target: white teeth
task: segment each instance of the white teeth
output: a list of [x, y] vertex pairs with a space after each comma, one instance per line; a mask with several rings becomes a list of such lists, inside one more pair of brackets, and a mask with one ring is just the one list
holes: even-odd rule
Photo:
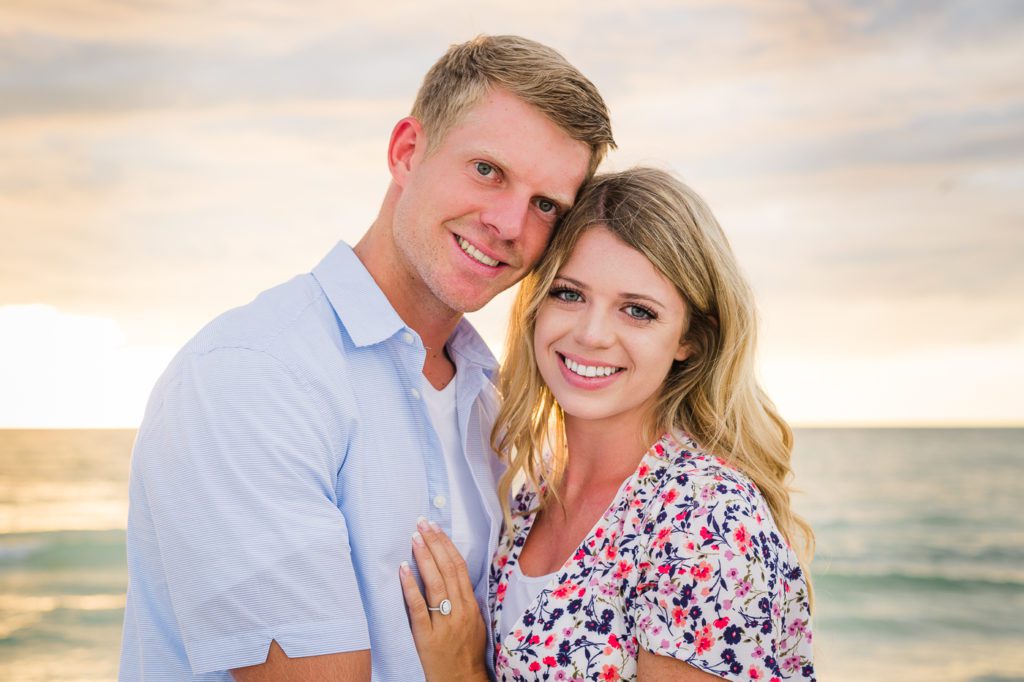
[[609, 376], [620, 369], [612, 366], [589, 366], [583, 365], [563, 356], [562, 359], [567, 368], [579, 375], [585, 377], [602, 377]]
[[457, 240], [462, 250], [480, 263], [493, 267], [499, 266], [500, 262], [489, 257], [477, 249], [467, 241], [462, 238], [457, 236]]

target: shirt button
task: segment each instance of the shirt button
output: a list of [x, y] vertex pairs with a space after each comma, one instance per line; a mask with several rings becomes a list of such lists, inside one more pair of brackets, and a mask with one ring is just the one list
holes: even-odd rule
[[410, 345], [414, 342], [415, 338], [412, 333], [407, 331], [402, 334], [402, 339], [405, 343]]
[[413, 398], [417, 400], [420, 398], [420, 393], [417, 389], [413, 388], [410, 388], [410, 393]]
[[438, 495], [434, 497], [433, 502], [434, 506], [439, 509], [443, 509], [445, 506], [447, 501], [444, 495]]

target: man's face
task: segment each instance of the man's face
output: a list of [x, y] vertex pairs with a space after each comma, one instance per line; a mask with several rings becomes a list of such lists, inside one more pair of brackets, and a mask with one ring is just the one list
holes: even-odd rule
[[475, 311], [524, 276], [534, 265], [546, 247], [559, 216], [570, 207], [587, 171], [591, 151], [586, 145], [573, 139], [536, 109], [506, 91], [497, 89], [490, 91], [449, 130], [440, 145], [428, 156], [420, 143], [410, 160], [408, 172], [398, 181], [402, 191], [395, 208], [393, 232], [396, 248], [412, 287], [423, 286], [418, 295], [428, 296], [456, 313]]

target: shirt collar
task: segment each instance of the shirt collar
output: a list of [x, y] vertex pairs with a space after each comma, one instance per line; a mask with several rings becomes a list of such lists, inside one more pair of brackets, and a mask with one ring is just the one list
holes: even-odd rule
[[[386, 340], [407, 327], [365, 267], [348, 244], [342, 241], [337, 244], [314, 269], [313, 273], [350, 337], [357, 346], [368, 346]], [[464, 317], [458, 324], [448, 342], [448, 351], [470, 363], [479, 365], [491, 380], [499, 365], [486, 344], [471, 324]]]
[[[458, 324], [447, 344], [448, 349], [451, 354], [463, 358], [468, 362], [480, 366], [487, 377], [493, 381], [498, 368], [498, 364], [489, 348], [470, 322], [463, 317]], [[453, 358], [458, 366], [458, 358]]]
[[349, 245], [342, 241], [337, 244], [313, 270], [312, 274], [322, 288], [348, 334], [357, 346], [373, 345], [389, 338], [406, 326], [368, 271]]

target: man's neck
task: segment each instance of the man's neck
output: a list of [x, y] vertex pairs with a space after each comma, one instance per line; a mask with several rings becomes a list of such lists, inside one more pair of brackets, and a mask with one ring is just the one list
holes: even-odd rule
[[454, 373], [454, 365], [445, 350], [445, 345], [462, 318], [462, 314], [452, 310], [433, 297], [421, 295], [425, 286], [416, 274], [394, 266], [399, 260], [396, 255], [389, 252], [387, 240], [380, 237], [382, 214], [355, 246], [353, 250], [401, 319], [419, 335], [426, 350], [423, 372], [434, 387], [441, 388], [450, 381]]

